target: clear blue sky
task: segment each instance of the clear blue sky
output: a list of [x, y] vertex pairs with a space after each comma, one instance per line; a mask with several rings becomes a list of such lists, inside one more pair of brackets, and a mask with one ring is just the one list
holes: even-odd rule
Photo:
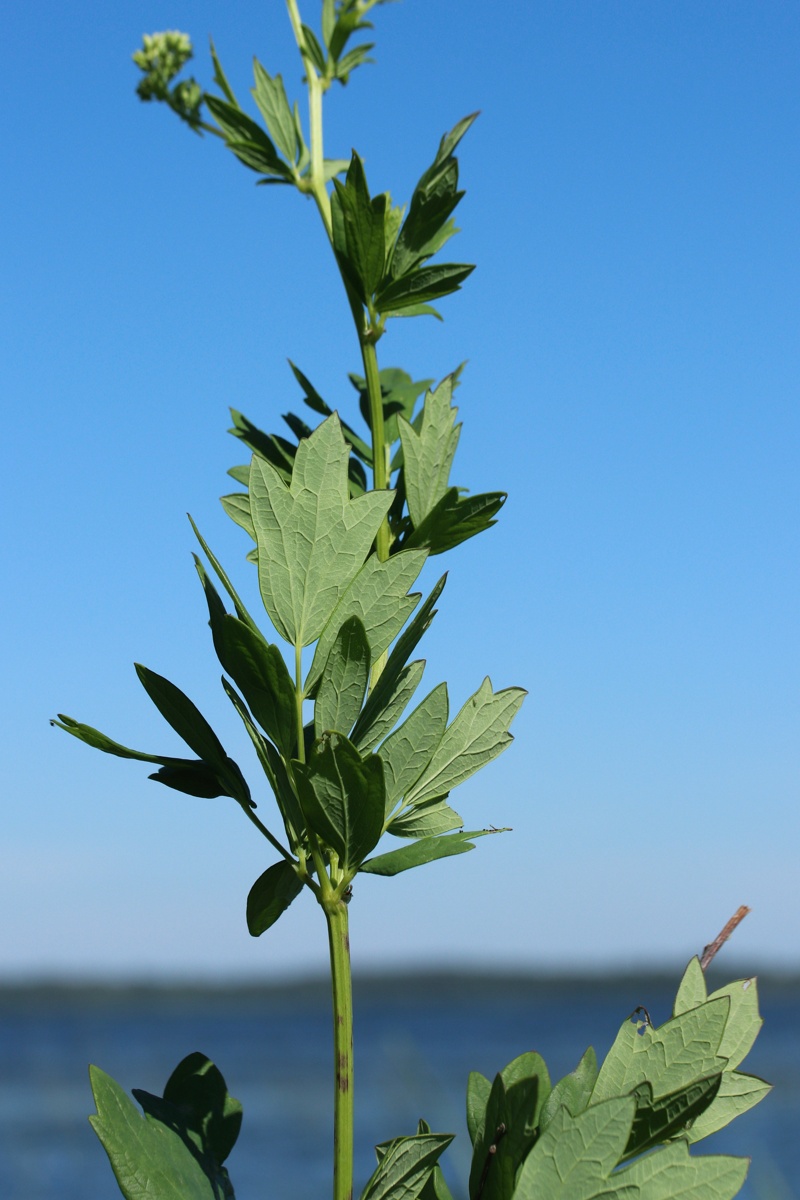
[[[663, 962], [678, 971], [742, 902], [754, 908], [729, 955], [739, 963], [799, 965], [800, 747], [798, 509], [800, 7], [786, 0], [696, 4], [691, 0], [517, 0], [496, 9], [446, 0], [405, 0], [377, 12], [377, 61], [330, 97], [325, 127], [329, 154], [362, 153], [371, 186], [404, 200], [445, 130], [477, 107], [483, 114], [461, 148], [464, 200], [453, 257], [479, 265], [462, 292], [442, 305], [446, 321], [397, 322], [381, 346], [383, 363], [435, 378], [470, 359], [458, 397], [464, 424], [455, 483], [510, 492], [499, 526], [450, 556], [450, 580], [427, 644], [429, 686], [447, 677], [457, 706], [488, 672], [495, 684], [529, 688], [512, 749], [464, 788], [457, 805], [469, 826], [513, 825], [514, 833], [482, 841], [471, 854], [400, 877], [359, 882], [351, 910], [356, 967], [455, 962], [520, 966]], [[178, 27], [194, 35], [200, 80], [211, 82], [204, 40], [211, 32], [233, 84], [246, 95], [253, 52], [300, 96], [293, 44], [281, 0], [79, 0], [67, 9], [49, 1], [15, 8], [5, 22], [2, 213], [4, 566], [0, 973], [239, 973], [264, 977], [325, 967], [325, 927], [308, 896], [258, 943], [245, 931], [244, 897], [270, 858], [232, 801], [192, 800], [147, 781], [147, 767], [100, 756], [47, 725], [62, 710], [142, 749], [181, 753], [134, 677], [134, 659], [176, 680], [217, 726], [230, 752], [258, 774], [219, 685], [185, 514], [189, 509], [248, 596], [256, 596], [244, 540], [218, 507], [227, 468], [243, 457], [226, 431], [230, 404], [270, 430], [299, 399], [285, 361], [290, 356], [349, 420], [354, 417], [347, 372], [358, 368], [357, 348], [314, 209], [289, 190], [260, 188], [215, 140], [195, 138], [162, 108], [137, 102], [131, 54], [145, 31]]]

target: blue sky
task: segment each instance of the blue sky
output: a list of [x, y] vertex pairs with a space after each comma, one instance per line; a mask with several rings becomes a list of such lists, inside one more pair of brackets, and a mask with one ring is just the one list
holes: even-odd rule
[[[436, 379], [469, 359], [458, 401], [464, 426], [454, 480], [476, 491], [504, 487], [510, 496], [497, 528], [454, 552], [439, 615], [427, 639], [428, 687], [446, 677], [455, 706], [484, 678], [529, 689], [512, 749], [463, 788], [457, 806], [469, 826], [512, 825], [515, 832], [479, 843], [474, 853], [394, 879], [359, 882], [350, 913], [356, 967], [454, 963], [488, 966], [684, 964], [743, 902], [754, 908], [729, 955], [741, 964], [798, 966], [799, 721], [798, 418], [800, 10], [790, 2], [708, 4], [581, 0], [507, 4], [497, 12], [447, 0], [405, 0], [377, 12], [377, 62], [327, 102], [326, 151], [363, 154], [371, 187], [404, 201], [443, 133], [468, 111], [483, 111], [460, 151], [465, 198], [452, 257], [479, 265], [461, 293], [442, 304], [445, 321], [397, 322], [381, 344], [381, 362]], [[334, 406], [355, 419], [347, 377], [359, 354], [315, 211], [288, 189], [264, 189], [212, 139], [195, 138], [163, 109], [138, 103], [130, 55], [145, 31], [177, 27], [193, 34], [198, 78], [211, 82], [205, 40], [211, 32], [236, 90], [246, 95], [253, 52], [300, 97], [299, 72], [283, 4], [184, 0], [56, 5], [46, 0], [8, 18], [2, 206], [5, 562], [1, 974], [244, 974], [266, 978], [325, 967], [325, 928], [309, 896], [257, 943], [245, 931], [244, 897], [270, 858], [232, 801], [195, 801], [148, 782], [146, 767], [103, 757], [48, 727], [48, 717], [62, 710], [135, 747], [180, 752], [137, 682], [131, 664], [139, 660], [183, 686], [218, 729], [229, 751], [257, 775], [220, 687], [185, 515], [189, 510], [247, 595], [257, 595], [245, 544], [216, 501], [240, 452], [226, 432], [230, 405], [270, 430], [299, 399], [285, 360], [295, 360]]]

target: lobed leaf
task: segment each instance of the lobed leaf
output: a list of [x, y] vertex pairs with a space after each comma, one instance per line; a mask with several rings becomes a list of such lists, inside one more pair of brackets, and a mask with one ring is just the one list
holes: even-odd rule
[[93, 1066], [89, 1069], [92, 1089], [97, 1111], [89, 1119], [108, 1156], [120, 1189], [126, 1200], [216, 1200], [218, 1193], [196, 1159], [179, 1134], [160, 1122], [145, 1119], [117, 1083], [99, 1068]]
[[628, 1185], [636, 1189], [632, 1194], [640, 1200], [731, 1200], [740, 1190], [746, 1177], [749, 1164], [748, 1159], [723, 1156], [691, 1157], [685, 1142], [678, 1141], [657, 1153], [645, 1156], [614, 1177], [619, 1190], [614, 1196], [621, 1195]]
[[418, 804], [447, 794], [456, 786], [502, 752], [513, 739], [507, 730], [526, 694], [521, 688], [508, 688], [495, 693], [487, 676], [478, 690], [465, 704], [445, 732], [429, 764], [406, 797], [408, 801]]
[[404, 795], [409, 792], [428, 766], [445, 732], [449, 710], [447, 684], [441, 683], [414, 710], [404, 723], [384, 741], [380, 748], [380, 756], [383, 763], [386, 788], [387, 816]]
[[[351, 500], [347, 480], [349, 454], [336, 414], [324, 421], [310, 438], [302, 440], [298, 448], [289, 489], [272, 465], [253, 456], [250, 477], [250, 507], [258, 545], [259, 584], [264, 604], [278, 632], [291, 644], [305, 646], [318, 639], [338, 603], [359, 572], [391, 502], [391, 492], [373, 492]], [[344, 620], [351, 612], [344, 612], [331, 636], [331, 644]]]
[[451, 466], [458, 443], [461, 426], [455, 424], [458, 409], [452, 405], [453, 377], [449, 376], [434, 390], [428, 392], [425, 398], [421, 422], [418, 430], [402, 417], [398, 417], [398, 428], [403, 451], [405, 488], [409, 513], [416, 528], [447, 492]]
[[463, 827], [463, 818], [443, 800], [436, 800], [410, 809], [396, 817], [387, 825], [387, 832], [399, 837], [416, 838], [440, 835]]
[[626, 1184], [612, 1176], [612, 1172], [621, 1157], [631, 1129], [635, 1107], [633, 1097], [615, 1096], [598, 1104], [594, 1104], [574, 1118], [565, 1107], [560, 1107], [521, 1166], [513, 1200], [616, 1200], [643, 1200], [634, 1181]]
[[392, 557], [383, 563], [374, 555], [370, 556], [343, 592], [330, 618], [321, 633], [305, 684], [305, 695], [313, 694], [339, 629], [351, 617], [358, 617], [365, 629], [373, 661], [382, 655], [403, 626], [419, 600], [419, 594], [408, 595], [408, 591], [418, 577], [427, 556], [427, 551], [409, 551]]

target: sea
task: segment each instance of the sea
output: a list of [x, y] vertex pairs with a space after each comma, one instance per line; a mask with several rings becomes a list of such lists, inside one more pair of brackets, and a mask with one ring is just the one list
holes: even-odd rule
[[[188, 1053], [200, 1050], [215, 1062], [244, 1108], [243, 1132], [227, 1163], [238, 1200], [323, 1200], [330, 1193], [332, 1114], [330, 995], [323, 979], [278, 985], [24, 984], [0, 986], [0, 1173], [3, 1200], [109, 1200], [119, 1194], [106, 1157], [86, 1118], [93, 1108], [86, 1065], [98, 1064], [128, 1090], [135, 1087], [160, 1094], [173, 1067]], [[554, 1080], [572, 1069], [589, 1044], [604, 1055], [623, 1020], [643, 1004], [656, 1025], [669, 1017], [677, 979], [651, 975], [530, 978], [521, 975], [409, 974], [355, 979], [356, 1195], [375, 1167], [375, 1144], [414, 1130], [421, 1116], [437, 1131], [457, 1134], [443, 1164], [455, 1200], [465, 1200], [470, 1154], [464, 1114], [467, 1073], [475, 1069], [490, 1077], [524, 1050], [537, 1050], [545, 1057]], [[800, 1200], [800, 979], [767, 975], [758, 980], [764, 1027], [743, 1069], [769, 1080], [775, 1088], [763, 1103], [696, 1148], [695, 1153], [732, 1153], [753, 1159], [742, 1200]], [[727, 971], [712, 987], [737, 977]]]

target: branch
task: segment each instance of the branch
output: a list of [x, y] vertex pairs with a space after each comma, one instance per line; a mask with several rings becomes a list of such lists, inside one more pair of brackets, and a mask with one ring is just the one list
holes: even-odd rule
[[704, 973], [717, 953], [732, 934], [751, 909], [743, 904], [730, 919], [714, 940], [705, 947], [700, 958], [700, 965]]

